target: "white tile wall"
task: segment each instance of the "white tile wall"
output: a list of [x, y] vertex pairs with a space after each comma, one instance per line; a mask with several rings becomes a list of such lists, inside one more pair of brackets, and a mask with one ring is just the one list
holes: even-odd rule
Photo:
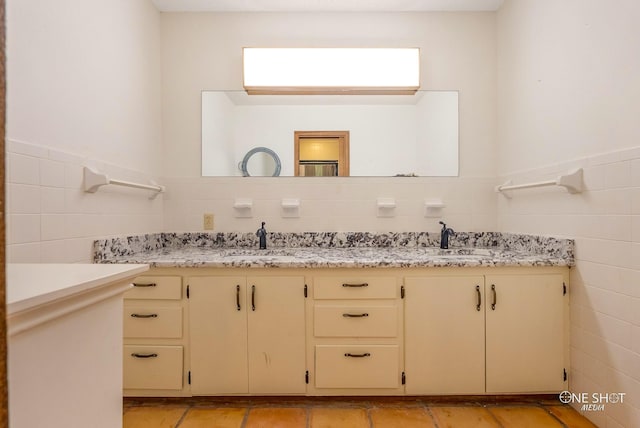
[[95, 194], [85, 193], [82, 188], [83, 182], [82, 166], [92, 166], [114, 178], [145, 183], [152, 179], [147, 174], [129, 170], [72, 154], [15, 141], [7, 141], [7, 242], [8, 262], [91, 262], [91, 247], [94, 239], [112, 235], [135, 234], [162, 231], [163, 215], [163, 199], [162, 195], [150, 201], [148, 192], [112, 186], [103, 187]]
[[[487, 231], [496, 229], [496, 195], [492, 190], [496, 183], [494, 178], [475, 177], [437, 178], [362, 178], [358, 177], [340, 178], [303, 178], [299, 177], [237, 178], [208, 177], [204, 178], [175, 178], [165, 179], [167, 187], [164, 206], [164, 231], [203, 231], [203, 213], [213, 213], [215, 217], [215, 232], [250, 231], [258, 228], [261, 221], [265, 221], [269, 231], [436, 231], [440, 228], [438, 221], [444, 219], [452, 228], [463, 231]], [[236, 198], [253, 199], [252, 218], [238, 218], [232, 207]], [[424, 202], [428, 199], [442, 199], [446, 206], [442, 211], [442, 218], [426, 218]], [[299, 217], [291, 218], [282, 215], [281, 203], [284, 198], [300, 199]], [[378, 217], [377, 201], [378, 197], [395, 199], [394, 217]]]
[[605, 405], [605, 412], [585, 412], [586, 416], [602, 427], [640, 427], [640, 147], [629, 150], [613, 152], [535, 170], [518, 173], [502, 178], [500, 182], [510, 178], [516, 183], [532, 180], [536, 181], [554, 177], [577, 166], [584, 167], [585, 192], [573, 196], [558, 188], [531, 189], [512, 193], [512, 199], [498, 198], [498, 208], [500, 231], [564, 236], [576, 239], [576, 266], [571, 272], [571, 356], [570, 387], [573, 392], [603, 393], [626, 392], [624, 403]]

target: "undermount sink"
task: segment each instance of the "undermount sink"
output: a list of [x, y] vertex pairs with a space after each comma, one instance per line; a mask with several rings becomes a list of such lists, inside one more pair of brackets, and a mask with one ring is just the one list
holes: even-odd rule
[[226, 257], [251, 258], [259, 258], [286, 257], [290, 257], [295, 255], [293, 251], [286, 249], [279, 248], [273, 249], [262, 249], [248, 248], [244, 249], [228, 249], [223, 251], [223, 256]]
[[225, 260], [234, 261], [248, 261], [283, 262], [294, 260], [294, 252], [284, 249], [256, 249], [248, 248], [246, 249], [232, 249], [224, 250], [222, 256]]
[[462, 256], [467, 257], [483, 257], [490, 256], [494, 255], [495, 251], [490, 249], [482, 248], [475, 248], [463, 247], [461, 248], [451, 248], [447, 249], [433, 248], [424, 248], [419, 250], [426, 255], [439, 256], [454, 256], [458, 257]]
[[258, 255], [252, 256], [248, 256], [233, 255], [229, 256], [225, 256], [225, 260], [229, 260], [234, 261], [234, 260], [241, 261], [273, 261], [282, 262], [291, 261], [295, 259], [293, 256], [256, 256]]

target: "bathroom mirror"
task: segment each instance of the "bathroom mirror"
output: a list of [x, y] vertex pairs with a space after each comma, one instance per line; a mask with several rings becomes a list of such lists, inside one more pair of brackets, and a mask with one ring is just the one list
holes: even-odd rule
[[243, 176], [279, 176], [281, 169], [281, 162], [278, 155], [271, 149], [264, 147], [258, 147], [250, 150], [244, 157], [239, 166], [239, 168]]
[[[249, 95], [242, 91], [202, 91], [202, 176], [243, 176], [243, 171], [238, 166], [252, 149], [259, 147], [267, 148], [279, 158], [281, 176], [294, 176], [294, 133], [301, 131], [349, 131], [349, 176], [388, 176], [405, 175], [428, 176], [458, 176], [458, 91], [419, 91], [414, 95]], [[248, 176], [267, 175], [276, 168], [269, 159], [251, 156], [247, 161]], [[255, 161], [256, 173], [251, 172]]]

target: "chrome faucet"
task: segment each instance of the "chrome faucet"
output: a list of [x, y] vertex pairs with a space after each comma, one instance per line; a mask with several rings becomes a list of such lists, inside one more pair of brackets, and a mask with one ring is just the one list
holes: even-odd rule
[[449, 228], [447, 228], [446, 224], [440, 220], [439, 224], [443, 225], [441, 232], [440, 248], [443, 249], [448, 249], [449, 238], [450, 236], [451, 235], [455, 233], [453, 229]]
[[256, 235], [259, 239], [259, 249], [265, 249], [267, 248], [266, 239], [267, 232], [265, 228], [264, 229], [265, 223], [266, 222], [262, 222], [261, 224], [261, 228], [257, 230]]

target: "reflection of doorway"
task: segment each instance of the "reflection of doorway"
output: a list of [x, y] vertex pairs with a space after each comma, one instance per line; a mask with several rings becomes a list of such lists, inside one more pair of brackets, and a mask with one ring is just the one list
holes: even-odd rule
[[349, 176], [349, 131], [294, 131], [294, 172], [295, 176]]

